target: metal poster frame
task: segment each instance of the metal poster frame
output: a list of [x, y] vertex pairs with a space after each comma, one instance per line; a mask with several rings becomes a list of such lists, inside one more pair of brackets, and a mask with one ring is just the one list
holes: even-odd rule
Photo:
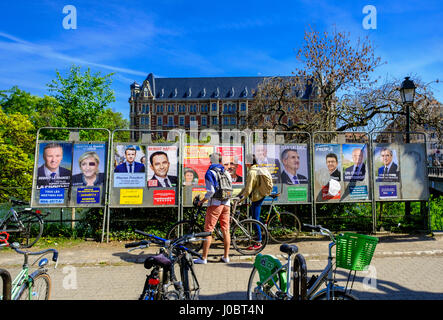
[[[31, 196], [31, 207], [35, 207], [35, 195], [37, 180], [36, 176], [38, 168], [39, 148], [40, 143], [44, 142], [47, 140], [40, 141], [40, 135], [41, 131], [46, 130], [65, 131], [69, 131], [69, 140], [59, 141], [52, 140], [52, 142], [70, 143], [74, 146], [77, 143], [95, 143], [99, 144], [104, 143], [106, 152], [106, 160], [104, 180], [105, 182], [105, 193], [99, 205], [72, 205], [71, 196], [72, 195], [71, 184], [68, 189], [68, 202], [62, 206], [57, 205], [43, 206], [39, 204], [38, 207], [62, 208], [83, 208], [87, 207], [91, 208], [95, 207], [104, 209], [102, 228], [102, 236], [101, 241], [103, 241], [106, 217], [109, 213], [108, 201], [109, 189], [109, 166], [111, 138], [111, 132], [105, 128], [92, 128], [70, 127], [42, 127], [37, 130], [36, 140], [33, 180]], [[86, 141], [80, 139], [80, 131], [102, 131], [107, 132], [108, 137], [108, 141]], [[73, 164], [74, 159], [70, 158]]]
[[[185, 170], [185, 163], [186, 149], [194, 147], [209, 147], [216, 148], [231, 147], [235, 148], [240, 147], [242, 148], [242, 152], [241, 156], [243, 160], [242, 172], [243, 174], [243, 180], [241, 184], [233, 184], [234, 195], [242, 189], [245, 185], [246, 172], [245, 159], [249, 145], [249, 136], [244, 131], [234, 130], [222, 130], [222, 131], [211, 129], [199, 131], [194, 130], [184, 131], [182, 133], [182, 140], [183, 144], [182, 147], [181, 166], [183, 173]], [[184, 186], [182, 182], [182, 211], [184, 207], [192, 207], [192, 200], [196, 194], [201, 193], [201, 194], [205, 193], [205, 184], [199, 184], [188, 186]], [[210, 142], [203, 140], [210, 136], [211, 138]], [[183, 174], [179, 177], [183, 180]], [[190, 141], [189, 143], [187, 142], [188, 136]], [[217, 137], [214, 141], [212, 137]], [[181, 218], [183, 219], [183, 210]]]
[[[375, 212], [373, 202], [372, 165], [371, 138], [369, 133], [360, 131], [352, 132], [324, 131], [318, 131], [313, 133], [312, 149], [311, 151], [313, 159], [313, 170], [317, 171], [315, 163], [316, 146], [320, 145], [330, 146], [337, 146], [339, 150], [339, 164], [342, 163], [340, 168], [343, 172], [339, 175], [343, 177], [343, 179], [340, 178], [340, 184], [342, 193], [337, 198], [333, 197], [329, 199], [323, 193], [323, 187], [318, 191], [318, 184], [314, 186], [315, 180], [313, 178], [313, 192], [319, 194], [314, 196], [314, 205], [315, 219], [314, 224], [317, 220], [316, 207], [317, 204], [358, 203], [372, 203], [372, 220], [374, 221]], [[346, 175], [343, 164], [343, 148], [346, 144], [348, 146], [357, 145], [364, 145], [367, 151], [362, 154], [366, 154], [365, 175], [357, 175], [355, 179], [353, 174], [351, 178], [345, 179]], [[327, 136], [330, 135], [329, 139], [318, 141], [319, 136]], [[352, 139], [346, 137], [351, 135], [354, 138]], [[356, 195], [351, 194], [356, 190]], [[351, 165], [348, 169], [355, 166]], [[359, 148], [356, 146], [352, 149]], [[317, 173], [316, 178], [319, 177]], [[373, 231], [375, 227], [373, 224]]]
[[[254, 145], [272, 145], [280, 147], [276, 159], [280, 167], [278, 170], [276, 179], [277, 183], [274, 182], [274, 188], [278, 189], [272, 193], [280, 193], [280, 196], [273, 203], [277, 205], [311, 205], [311, 217], [312, 223], [314, 222], [313, 199], [313, 189], [312, 185], [313, 173], [312, 169], [313, 167], [311, 147], [312, 147], [312, 137], [310, 133], [301, 131], [277, 131], [267, 129], [269, 130], [258, 130], [250, 132], [250, 151], [252, 154], [255, 150]], [[282, 165], [281, 154], [281, 147], [286, 145], [295, 147], [300, 146], [306, 146], [306, 148], [299, 148], [306, 150], [306, 172], [308, 175], [306, 195], [306, 201], [296, 199], [300, 194], [300, 190], [293, 190], [297, 192], [291, 194], [291, 196], [295, 196], [294, 200], [289, 200], [289, 189], [300, 188], [301, 186], [283, 183], [281, 176]], [[271, 199], [266, 197], [263, 205], [270, 205]], [[262, 136], [257, 136], [261, 134], [266, 135], [266, 139]], [[298, 148], [289, 148], [286, 149], [299, 150]], [[290, 140], [286, 141], [288, 135]]]
[[[426, 161], [427, 157], [427, 143], [426, 134], [423, 132], [406, 132], [396, 131], [388, 132], [380, 131], [371, 133], [371, 148], [373, 152], [373, 158], [376, 154], [376, 149], [374, 145], [377, 144], [377, 148], [387, 145], [398, 144], [399, 148], [398, 150], [400, 154], [397, 155], [397, 161], [400, 161], [402, 153], [399, 151], [404, 151], [406, 145], [421, 144], [424, 151], [423, 167], [421, 168], [423, 173], [423, 179], [419, 179], [423, 182], [423, 190], [426, 190], [427, 195], [425, 199], [421, 198], [403, 198], [403, 187], [402, 177], [405, 170], [401, 167], [405, 164], [399, 163], [399, 181], [390, 183], [400, 187], [395, 190], [401, 195], [400, 199], [398, 196], [390, 198], [389, 197], [383, 198], [380, 197], [380, 192], [376, 192], [376, 186], [388, 185], [389, 182], [373, 180], [373, 188], [374, 192], [373, 199], [373, 207], [376, 208], [376, 202], [420, 202], [422, 205], [426, 203], [427, 224], [427, 228], [429, 228], [430, 202], [429, 179], [427, 173]], [[389, 139], [378, 142], [375, 140], [381, 136], [389, 137]], [[418, 142], [412, 142], [411, 136], [414, 137], [421, 137], [421, 139], [417, 139]], [[376, 173], [375, 163], [371, 175], [374, 177]], [[374, 213], [374, 226], [376, 226], [377, 221]], [[406, 170], [407, 173], [410, 170]], [[423, 210], [422, 213], [426, 213]]]

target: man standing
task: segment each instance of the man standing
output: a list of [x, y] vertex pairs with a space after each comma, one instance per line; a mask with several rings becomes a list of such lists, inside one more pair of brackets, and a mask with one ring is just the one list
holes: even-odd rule
[[168, 175], [170, 164], [167, 153], [163, 151], [157, 151], [152, 154], [149, 158], [150, 162], [150, 167], [154, 172], [154, 174], [148, 183], [148, 187], [171, 187], [176, 186], [177, 182], [177, 177]]
[[357, 148], [353, 149], [352, 154], [353, 165], [349, 167], [345, 170], [345, 175], [344, 180], [347, 181], [360, 181], [364, 180], [365, 176], [365, 163], [363, 162], [364, 158], [364, 154], [362, 150], [360, 148]]
[[223, 158], [223, 165], [226, 171], [230, 174], [232, 179], [232, 183], [241, 183], [244, 181], [243, 180], [242, 176], [237, 175], [238, 162], [238, 157], [236, 156], [226, 156], [224, 157]]
[[300, 166], [300, 158], [297, 150], [291, 149], [286, 149], [282, 152], [281, 157], [283, 164], [283, 169], [281, 175], [281, 183], [292, 185], [293, 184], [308, 184], [307, 177], [297, 173]]
[[[206, 193], [204, 199], [200, 200], [198, 204], [199, 206], [203, 205], [206, 201], [209, 201], [205, 218], [205, 223], [204, 232], [213, 232], [215, 226], [218, 220], [220, 223], [220, 227], [223, 235], [224, 249], [224, 255], [221, 259], [224, 263], [229, 263], [230, 235], [230, 199], [224, 200], [219, 200], [214, 197], [219, 186], [219, 180], [217, 176], [223, 173], [230, 183], [231, 182], [231, 178], [230, 174], [225, 173], [225, 169], [222, 163], [222, 157], [220, 153], [214, 153], [210, 155], [210, 160], [211, 164], [205, 175]], [[203, 248], [202, 259], [197, 259], [193, 261], [198, 264], [206, 264], [209, 250], [213, 236], [208, 236], [204, 242]]]
[[136, 151], [135, 147], [130, 146], [132, 147], [128, 147], [125, 151], [125, 162], [121, 163], [115, 167], [114, 172], [125, 173], [141, 173], [145, 172], [145, 165], [139, 162], [135, 162], [136, 155]]
[[44, 164], [38, 168], [37, 177], [37, 188], [43, 188], [47, 187], [58, 188], [68, 188], [70, 183], [71, 175], [71, 171], [67, 169], [60, 166], [60, 164], [63, 159], [63, 148], [60, 144], [56, 143], [49, 143], [44, 147], [43, 154]]
[[381, 159], [384, 165], [378, 169], [378, 177], [377, 181], [398, 181], [399, 175], [398, 166], [397, 164], [393, 162], [393, 152], [391, 149], [387, 148], [382, 148], [381, 152], [380, 153]]

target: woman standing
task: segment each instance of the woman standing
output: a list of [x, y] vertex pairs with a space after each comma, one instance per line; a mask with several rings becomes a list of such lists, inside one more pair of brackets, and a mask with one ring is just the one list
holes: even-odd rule
[[[261, 207], [266, 196], [270, 194], [272, 190], [272, 176], [266, 168], [262, 168], [257, 165], [257, 161], [255, 155], [248, 155], [246, 159], [246, 166], [248, 170], [246, 181], [246, 184], [239, 194], [240, 199], [239, 203], [243, 201], [249, 197], [252, 203], [250, 209], [250, 214], [253, 219], [260, 220]], [[251, 250], [255, 250], [261, 247], [261, 243], [258, 243], [247, 249]], [[259, 227], [258, 230], [259, 241], [261, 241], [261, 231]]]

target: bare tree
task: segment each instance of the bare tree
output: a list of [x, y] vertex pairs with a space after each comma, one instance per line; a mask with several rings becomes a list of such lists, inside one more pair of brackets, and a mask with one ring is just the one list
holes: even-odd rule
[[[383, 130], [395, 120], [399, 129], [406, 112], [398, 90], [402, 80], [385, 80], [380, 85], [377, 79], [372, 79], [371, 75], [375, 69], [383, 63], [380, 57], [375, 56], [373, 47], [368, 38], [351, 42], [349, 33], [335, 31], [321, 33], [312, 29], [305, 32], [305, 43], [297, 52], [297, 59], [301, 62], [302, 68], [295, 70], [292, 76], [266, 78], [257, 89], [253, 106], [249, 111], [248, 122], [250, 126], [265, 128], [273, 128], [286, 131], [344, 131], [363, 130], [368, 131]], [[439, 124], [438, 113], [433, 111], [439, 106], [428, 85], [415, 78], [417, 87], [416, 102], [411, 109], [411, 120], [416, 129], [425, 124], [442, 130], [441, 119]]]

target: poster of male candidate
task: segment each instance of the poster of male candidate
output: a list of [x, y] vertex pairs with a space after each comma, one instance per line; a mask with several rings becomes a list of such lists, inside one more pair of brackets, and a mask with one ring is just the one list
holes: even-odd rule
[[142, 146], [137, 145], [117, 144], [114, 151], [114, 173], [113, 178], [114, 182], [113, 186], [117, 188], [126, 187], [145, 187], [146, 183], [146, 154]]
[[78, 143], [74, 145], [73, 156], [72, 175], [71, 184], [73, 193], [72, 197], [77, 205], [100, 205], [102, 202], [105, 192], [104, 192], [106, 164], [106, 143]]
[[342, 168], [341, 145], [337, 144], [315, 144], [314, 149], [314, 191], [318, 196], [318, 200], [323, 200], [340, 199], [342, 194], [342, 173], [341, 168]]
[[147, 146], [147, 177], [148, 181], [147, 184], [149, 188], [167, 188], [176, 187], [178, 182], [178, 146]]
[[292, 145], [280, 145], [279, 159], [282, 166], [281, 169], [280, 179], [281, 183], [289, 185], [305, 184], [309, 184], [309, 175], [308, 158], [307, 145], [301, 144], [296, 144]]
[[240, 185], [244, 184], [244, 167], [243, 146], [218, 146], [215, 148], [216, 152], [220, 153], [222, 157], [222, 163], [225, 169], [231, 176], [233, 185]]
[[37, 181], [36, 185], [37, 189], [48, 188], [69, 188], [71, 180], [72, 170], [72, 143], [58, 142], [45, 142], [39, 144], [38, 166], [37, 173]]
[[342, 154], [343, 162], [342, 160], [344, 176], [344, 181], [349, 182], [361, 181], [365, 180], [366, 176], [367, 160], [367, 148], [366, 144], [342, 144]]
[[376, 182], [399, 182], [400, 178], [400, 168], [398, 160], [397, 151], [393, 146], [389, 145], [385, 145], [381, 146], [379, 145], [374, 147], [374, 167], [376, 179]]
[[280, 145], [270, 144], [253, 144], [253, 153], [256, 158], [258, 166], [266, 168], [270, 173], [273, 179], [274, 183], [279, 183], [281, 174], [281, 164], [279, 158]]

